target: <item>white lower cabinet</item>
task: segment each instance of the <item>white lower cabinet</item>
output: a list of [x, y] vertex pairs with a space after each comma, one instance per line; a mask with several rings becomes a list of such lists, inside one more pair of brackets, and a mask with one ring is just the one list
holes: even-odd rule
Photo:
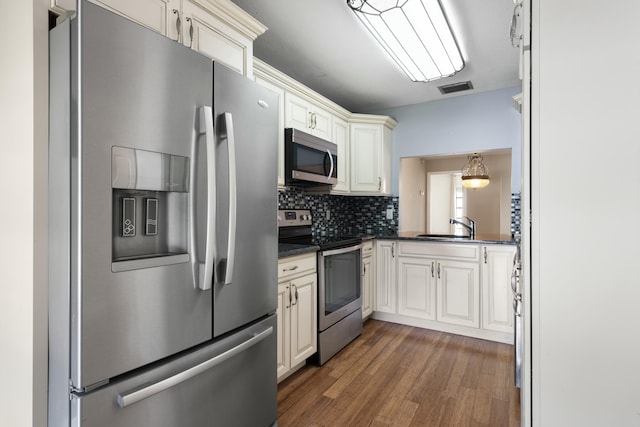
[[317, 350], [317, 292], [316, 253], [284, 258], [279, 260], [277, 324], [277, 376], [279, 381], [285, 378], [293, 372], [303, 366], [307, 358], [314, 354]]
[[377, 255], [377, 267], [376, 300], [373, 318], [507, 343], [513, 343], [513, 316], [510, 283], [511, 268], [515, 247], [511, 245], [486, 245], [424, 242], [407, 240], [393, 241], [378, 240], [376, 245]]
[[424, 319], [428, 319], [432, 320], [436, 319], [436, 295], [435, 260], [427, 260], [404, 257], [398, 258], [398, 277], [399, 301], [398, 314]]
[[377, 240], [376, 245], [376, 274], [374, 311], [392, 313], [396, 313], [396, 256], [396, 241]]
[[398, 271], [399, 305], [398, 314], [424, 319], [459, 325], [474, 327], [479, 327], [479, 267], [477, 263], [403, 257], [398, 257]]
[[361, 293], [362, 299], [362, 315], [363, 319], [371, 315], [373, 311], [373, 291], [375, 272], [373, 241], [368, 241], [363, 244], [362, 253], [362, 289]]
[[516, 250], [515, 246], [499, 245], [488, 245], [483, 247], [482, 282], [483, 286], [482, 293], [482, 328], [502, 332], [511, 332], [513, 328], [514, 316], [512, 305], [513, 301], [513, 295], [511, 287], [511, 277]]
[[479, 267], [478, 263], [439, 260], [436, 267], [437, 285], [437, 321], [476, 328], [480, 327], [479, 314], [480, 309], [479, 288]]

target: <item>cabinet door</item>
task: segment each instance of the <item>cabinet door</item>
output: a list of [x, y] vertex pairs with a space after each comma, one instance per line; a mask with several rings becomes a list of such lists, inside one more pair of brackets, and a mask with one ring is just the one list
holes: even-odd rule
[[388, 241], [378, 241], [376, 244], [376, 268], [377, 274], [375, 287], [376, 291], [374, 309], [381, 312], [396, 313], [396, 242]]
[[363, 318], [367, 317], [372, 313], [373, 309], [372, 295], [373, 279], [373, 256], [368, 256], [363, 258], [362, 259], [362, 314]]
[[337, 153], [338, 159], [337, 163], [338, 171], [338, 183], [333, 186], [332, 192], [349, 192], [349, 132], [347, 122], [336, 117], [334, 117], [333, 124], [333, 141], [337, 146]]
[[398, 260], [398, 282], [399, 300], [398, 313], [412, 317], [433, 320], [436, 318], [436, 259], [424, 259], [401, 257]]
[[290, 370], [290, 318], [289, 314], [290, 310], [290, 283], [287, 282], [278, 286], [277, 324], [277, 377], [279, 378]]
[[286, 93], [285, 98], [285, 127], [298, 129], [306, 132], [310, 132], [310, 123], [311, 105], [304, 100], [289, 93]]
[[285, 96], [285, 121], [286, 127], [292, 127], [329, 141], [332, 141], [332, 116], [327, 112], [307, 101], [288, 92]]
[[317, 301], [316, 297], [317, 293], [317, 275], [311, 274], [291, 281], [290, 291], [292, 294], [292, 301], [290, 309], [291, 323], [291, 337], [290, 341], [291, 355], [291, 366], [295, 366], [299, 363], [303, 362], [310, 356], [316, 352], [317, 346]]
[[437, 320], [442, 322], [479, 328], [479, 265], [474, 263], [438, 260], [436, 264], [437, 290]]
[[383, 182], [382, 169], [382, 126], [369, 124], [356, 124], [352, 123], [350, 126], [350, 145], [351, 149], [350, 188], [352, 192], [360, 192], [381, 193]]
[[312, 126], [312, 134], [328, 141], [333, 141], [332, 130], [332, 115], [324, 110], [314, 106], [312, 110], [311, 124]]
[[482, 249], [484, 250], [482, 269], [482, 328], [485, 329], [508, 333], [513, 332], [513, 325], [514, 315], [512, 306], [513, 296], [511, 288], [511, 277], [516, 247], [510, 246], [486, 246]]
[[249, 60], [253, 55], [253, 41], [229, 26], [190, 0], [182, 0], [182, 9], [183, 19], [181, 40], [183, 44], [225, 65], [241, 74], [252, 77], [252, 70], [248, 69]]

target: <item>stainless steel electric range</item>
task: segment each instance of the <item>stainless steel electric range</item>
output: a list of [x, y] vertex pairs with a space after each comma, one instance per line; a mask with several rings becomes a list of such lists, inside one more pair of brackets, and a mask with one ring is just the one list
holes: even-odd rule
[[280, 210], [278, 214], [279, 236], [279, 243], [306, 245], [317, 245], [320, 249], [317, 254], [318, 288], [318, 351], [312, 362], [322, 365], [354, 339], [362, 333], [361, 262], [362, 239], [356, 236], [313, 236], [313, 219], [310, 210]]

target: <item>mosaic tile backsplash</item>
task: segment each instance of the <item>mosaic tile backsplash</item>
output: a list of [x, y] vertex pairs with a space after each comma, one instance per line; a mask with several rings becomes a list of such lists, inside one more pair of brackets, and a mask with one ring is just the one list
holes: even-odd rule
[[[278, 191], [278, 209], [310, 209], [313, 217], [313, 232], [314, 236], [367, 235], [392, 235], [397, 233], [398, 227], [398, 197], [370, 196], [350, 196], [321, 194], [306, 192], [301, 189], [291, 187]], [[393, 219], [386, 219], [387, 208], [393, 208]]]
[[[375, 235], [379, 236], [396, 234], [398, 230], [398, 197], [329, 195], [307, 192], [298, 188], [290, 187], [278, 191], [278, 209], [310, 209], [313, 217], [313, 232], [314, 236]], [[519, 235], [520, 231], [520, 193], [512, 193], [511, 198], [511, 233], [512, 237]], [[393, 219], [386, 219], [387, 208], [393, 208]]]

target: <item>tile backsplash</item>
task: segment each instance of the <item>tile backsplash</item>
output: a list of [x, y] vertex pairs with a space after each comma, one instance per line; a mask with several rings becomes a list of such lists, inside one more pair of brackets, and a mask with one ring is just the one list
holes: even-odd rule
[[[327, 236], [372, 234], [379, 235], [391, 235], [397, 233], [398, 227], [398, 197], [372, 196], [350, 196], [322, 194], [307, 192], [301, 189], [290, 187], [278, 191], [278, 209], [310, 209], [313, 217], [313, 233], [317, 236]], [[387, 212], [389, 208], [393, 209], [393, 219], [387, 219]]]
[[[313, 217], [313, 233], [317, 236], [327, 236], [373, 234], [380, 236], [397, 234], [398, 228], [398, 197], [332, 195], [309, 192], [293, 187], [278, 190], [278, 209], [310, 209]], [[516, 236], [520, 231], [520, 193], [512, 193], [511, 198], [511, 236]], [[387, 219], [387, 212], [389, 208], [393, 208], [393, 219]]]

